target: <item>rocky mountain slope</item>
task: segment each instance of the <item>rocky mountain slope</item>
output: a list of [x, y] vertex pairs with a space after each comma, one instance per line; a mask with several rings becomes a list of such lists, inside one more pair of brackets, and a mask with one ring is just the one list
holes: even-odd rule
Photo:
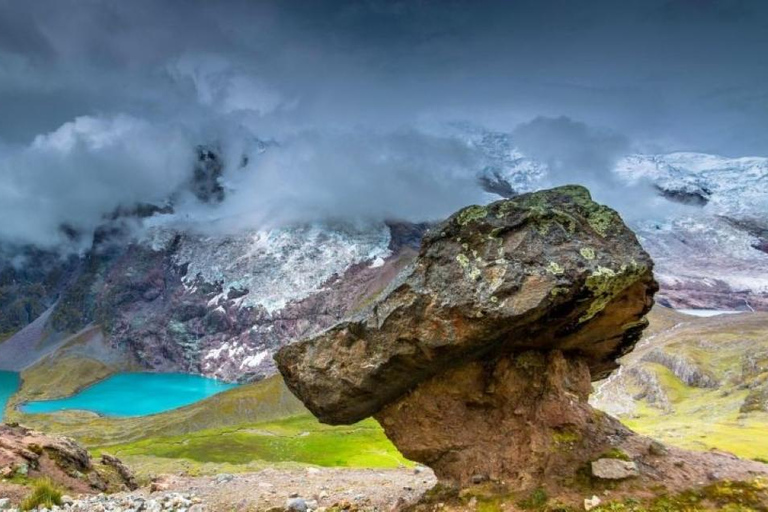
[[620, 418], [633, 428], [667, 442], [688, 448], [728, 450], [746, 457], [768, 460], [768, 445], [763, 440], [768, 424], [768, 313], [747, 313], [702, 318], [681, 314], [665, 308], [656, 308], [651, 316], [651, 333], [639, 344], [634, 352], [624, 357], [619, 372], [595, 386], [596, 390], [592, 398], [592, 404]]
[[[200, 373], [229, 380], [255, 380], [275, 373], [272, 355], [279, 347], [332, 325], [368, 303], [411, 260], [428, 225], [403, 222], [317, 223], [218, 235], [188, 227], [174, 212], [173, 196], [164, 204], [123, 208], [104, 221], [85, 254], [65, 257], [41, 249], [4, 247], [0, 261], [0, 369], [21, 370], [58, 351], [84, 328], [102, 340], [92, 355], [80, 350], [77, 355], [108, 366]], [[622, 183], [651, 183], [661, 201], [671, 207], [629, 222], [656, 262], [656, 276], [662, 285], [659, 302], [676, 307], [731, 309], [767, 309], [768, 228], [763, 205], [768, 193], [768, 162], [761, 158], [729, 159], [700, 154], [680, 153], [671, 155], [626, 157], [613, 172]], [[479, 132], [463, 135], [483, 156], [484, 167], [478, 170], [478, 186], [487, 190], [489, 200], [545, 187], [553, 180], [549, 167], [522, 154], [506, 134]], [[210, 208], [226, 200], [227, 188], [221, 182], [223, 163], [214, 147], [200, 147], [187, 191]], [[87, 235], [70, 231], [73, 240]], [[257, 151], [270, 151], [265, 143]]]

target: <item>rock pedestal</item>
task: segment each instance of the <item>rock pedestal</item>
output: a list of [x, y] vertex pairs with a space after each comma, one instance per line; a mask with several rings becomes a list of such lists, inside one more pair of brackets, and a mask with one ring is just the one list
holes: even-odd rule
[[617, 421], [593, 410], [587, 403], [592, 381], [607, 377], [617, 366], [616, 359], [632, 350], [646, 324], [656, 288], [650, 258], [614, 211], [593, 201], [584, 187], [567, 186], [462, 210], [429, 232], [414, 263], [402, 272], [364, 311], [318, 335], [284, 347], [274, 356], [288, 386], [321, 421], [332, 424], [352, 423], [374, 415], [403, 455], [432, 467], [440, 479], [463, 485], [483, 479], [503, 480], [518, 488], [531, 488], [545, 481], [572, 479], [578, 470], [633, 435]]
[[592, 384], [587, 363], [579, 357], [566, 358], [561, 351], [540, 352], [529, 351], [488, 362], [473, 362], [430, 379], [402, 398], [389, 405], [376, 414], [387, 435], [406, 457], [430, 466], [440, 480], [463, 486], [486, 480], [503, 481], [514, 488], [535, 488], [543, 482], [570, 478], [575, 468], [583, 467], [607, 453], [616, 445], [633, 434], [616, 420], [593, 409], [587, 402]]

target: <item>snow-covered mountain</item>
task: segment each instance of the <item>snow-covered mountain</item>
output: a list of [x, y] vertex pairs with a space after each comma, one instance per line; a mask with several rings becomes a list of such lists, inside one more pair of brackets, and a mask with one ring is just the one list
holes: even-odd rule
[[[412, 258], [427, 225], [402, 222], [325, 222], [213, 235], [188, 229], [175, 222], [172, 206], [142, 207], [115, 215], [96, 235], [89, 253], [64, 260], [31, 247], [21, 255], [28, 265], [12, 264], [11, 257], [0, 258], [0, 368], [15, 369], [30, 363], [12, 357], [45, 338], [48, 353], [67, 343], [67, 336], [80, 332], [98, 333], [113, 350], [84, 356], [114, 363], [115, 353], [148, 369], [195, 372], [230, 380], [255, 380], [275, 372], [271, 355], [281, 345], [325, 328], [367, 304]], [[725, 309], [768, 309], [768, 158], [726, 158], [695, 153], [676, 153], [668, 155], [631, 155], [618, 162], [609, 177], [637, 197], [629, 221], [656, 262], [656, 273], [662, 287], [658, 301], [675, 307]], [[521, 153], [509, 135], [478, 130], [462, 134], [468, 144], [482, 155], [477, 183], [489, 201], [559, 184], [549, 166]], [[225, 200], [227, 188], [220, 186], [221, 162], [211, 148], [201, 148], [190, 186], [200, 200], [215, 204]], [[125, 216], [146, 226], [137, 236], [124, 230]]]
[[[628, 221], [656, 263], [656, 274], [662, 286], [658, 299], [666, 305], [683, 308], [728, 309], [768, 309], [768, 157], [729, 158], [701, 153], [680, 152], [664, 155], [630, 155], [620, 160], [612, 171], [611, 179], [625, 187], [626, 203], [633, 203]], [[489, 162], [480, 175], [480, 182], [488, 192], [501, 195], [526, 192], [556, 184], [547, 165], [527, 157], [515, 147], [510, 137], [502, 134], [479, 133], [470, 138], [471, 143], [482, 149]], [[656, 197], [649, 197], [645, 190], [651, 190]], [[621, 211], [622, 204], [611, 204]]]

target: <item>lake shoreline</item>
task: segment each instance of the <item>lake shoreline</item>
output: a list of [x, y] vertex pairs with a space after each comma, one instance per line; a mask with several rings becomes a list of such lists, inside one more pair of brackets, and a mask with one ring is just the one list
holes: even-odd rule
[[[12, 404], [17, 412], [24, 415], [55, 414], [61, 412], [77, 412], [91, 414], [101, 417], [116, 418], [145, 417], [185, 407], [219, 393], [239, 386], [239, 385], [199, 375], [179, 372], [116, 372], [77, 388], [72, 392], [59, 397], [41, 400], [27, 399]], [[150, 393], [143, 396], [128, 397], [128, 401], [123, 403], [123, 407], [129, 407], [131, 414], [112, 412], [120, 408], [112, 398], [91, 401], [88, 407], [67, 406], [62, 404], [61, 408], [46, 408], [57, 402], [65, 403], [83, 395], [95, 394], [98, 388], [111, 380], [143, 379], [151, 376], [160, 383], [156, 389], [179, 393], [192, 393], [190, 398], [173, 402], [167, 407], [159, 406], [151, 407], [144, 413], [140, 406], [130, 409], [130, 404], [144, 403], [159, 398]], [[129, 393], [133, 392], [137, 386], [126, 386], [125, 391]], [[173, 381], [186, 381], [187, 388], [180, 386]], [[43, 408], [40, 410], [29, 410], [30, 405], [34, 408]], [[215, 389], [207, 390], [213, 384]], [[22, 389], [23, 385], [22, 381], [18, 389]], [[163, 382], [163, 377], [170, 380]], [[103, 404], [107, 404], [105, 411]]]

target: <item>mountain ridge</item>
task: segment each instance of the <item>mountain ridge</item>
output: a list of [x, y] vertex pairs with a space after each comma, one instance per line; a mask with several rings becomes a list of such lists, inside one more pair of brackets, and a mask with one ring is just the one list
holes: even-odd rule
[[[121, 209], [98, 230], [89, 249], [81, 256], [58, 257], [49, 251], [31, 248], [25, 250], [26, 267], [8, 255], [0, 263], [0, 311], [5, 322], [0, 331], [10, 343], [0, 343], [0, 355], [11, 361], [11, 347], [19, 343], [19, 331], [51, 310], [41, 330], [24, 344], [37, 346], [45, 340], [63, 339], [90, 325], [97, 325], [115, 351], [153, 371], [186, 371], [228, 380], [259, 380], [275, 373], [272, 353], [285, 344], [329, 327], [364, 305], [413, 258], [413, 251], [430, 225], [407, 222], [330, 223], [322, 222], [218, 235], [186, 227], [169, 204]], [[632, 190], [652, 190], [646, 218], [628, 219], [639, 239], [656, 263], [656, 276], [662, 288], [657, 298], [661, 304], [678, 308], [768, 310], [768, 278], [762, 270], [768, 266], [768, 219], [759, 207], [768, 195], [768, 158], [731, 159], [698, 153], [673, 153], [669, 155], [632, 155], [620, 160], [611, 174]], [[507, 133], [467, 132], [462, 136], [484, 156], [476, 185], [486, 191], [488, 200], [545, 187], [553, 178], [552, 168], [521, 153]], [[222, 164], [214, 146], [200, 146], [190, 184], [208, 202], [226, 201], [228, 187], [221, 185]], [[269, 145], [259, 145], [257, 155], [269, 150]], [[136, 224], [145, 224], [143, 230], [131, 231]]]

